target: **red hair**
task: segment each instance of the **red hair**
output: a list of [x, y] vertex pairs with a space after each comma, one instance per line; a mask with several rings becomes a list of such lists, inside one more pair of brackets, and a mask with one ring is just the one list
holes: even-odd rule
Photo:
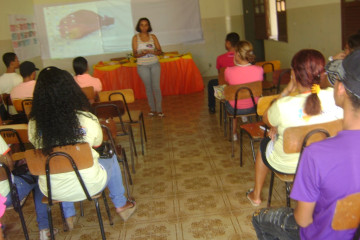
[[[325, 59], [323, 55], [319, 51], [312, 49], [303, 49], [296, 53], [293, 58], [291, 63], [297, 82], [301, 84], [304, 87], [310, 88], [314, 84], [320, 84], [321, 75], [324, 73]], [[313, 93], [307, 97], [304, 109], [306, 114], [311, 115], [318, 115], [321, 111], [321, 104], [317, 94]]]

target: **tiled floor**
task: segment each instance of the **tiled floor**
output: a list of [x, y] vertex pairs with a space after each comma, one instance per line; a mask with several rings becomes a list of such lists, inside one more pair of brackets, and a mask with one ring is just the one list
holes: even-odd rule
[[[132, 194], [136, 199], [138, 208], [135, 214], [125, 223], [116, 214], [113, 207], [112, 211], [114, 225], [110, 226], [104, 211], [103, 214], [104, 223], [107, 239], [160, 240], [221, 239], [257, 239], [251, 223], [251, 216], [255, 209], [248, 201], [245, 196], [245, 192], [253, 185], [254, 170], [249, 143], [245, 138], [245, 159], [244, 166], [240, 169], [239, 162], [239, 143], [236, 144], [235, 159], [230, 156], [231, 146], [230, 142], [224, 138], [219, 122], [218, 114], [212, 115], [208, 113], [206, 92], [177, 96], [167, 96], [163, 98], [164, 111], [167, 116], [163, 118], [146, 116], [145, 122], [148, 138], [145, 155], [136, 157], [136, 174], [132, 174], [133, 179]], [[92, 203], [85, 202], [85, 216], [81, 217], [78, 212], [75, 224], [75, 229], [69, 233], [61, 231], [56, 235], [56, 239], [76, 240], [101, 239], [95, 209]], [[6, 229], [7, 239], [24, 239], [18, 217], [13, 211], [8, 211], [4, 218]], [[38, 239], [38, 233], [32, 199], [23, 206], [31, 239]], [[276, 180], [272, 206], [285, 206], [285, 191], [284, 184]], [[142, 109], [145, 114], [149, 111], [146, 100], [138, 100], [130, 108], [135, 109]], [[54, 206], [55, 227], [62, 230], [58, 207]], [[265, 207], [267, 198], [269, 181], [268, 177], [263, 193], [263, 203], [260, 207]], [[139, 140], [138, 128], [134, 127], [135, 134]], [[141, 144], [137, 144], [139, 155]], [[102, 211], [104, 206], [100, 200]]]

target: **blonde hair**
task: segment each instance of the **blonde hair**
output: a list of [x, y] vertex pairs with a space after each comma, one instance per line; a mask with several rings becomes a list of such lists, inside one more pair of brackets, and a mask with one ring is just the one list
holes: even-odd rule
[[242, 59], [243, 59], [251, 63], [254, 63], [256, 57], [253, 52], [253, 47], [251, 43], [247, 41], [239, 41], [236, 45], [235, 49], [236, 53], [238, 53]]

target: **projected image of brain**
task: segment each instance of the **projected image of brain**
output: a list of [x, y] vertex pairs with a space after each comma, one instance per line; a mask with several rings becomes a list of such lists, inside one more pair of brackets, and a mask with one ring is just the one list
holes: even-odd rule
[[103, 17], [92, 11], [88, 10], [79, 10], [69, 14], [61, 19], [58, 26], [59, 31], [62, 38], [67, 39], [79, 39], [93, 32], [98, 30], [104, 26], [108, 26], [114, 24], [114, 18], [106, 16]]

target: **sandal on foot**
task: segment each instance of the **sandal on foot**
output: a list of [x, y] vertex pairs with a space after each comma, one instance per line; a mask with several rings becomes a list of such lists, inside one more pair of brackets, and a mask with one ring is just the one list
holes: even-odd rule
[[246, 192], [246, 196], [247, 198], [254, 207], [256, 207], [260, 206], [261, 202], [259, 203], [254, 202], [249, 196], [250, 193], [254, 191], [252, 187], [251, 189], [250, 189]]
[[[50, 240], [51, 238], [50, 233], [50, 229], [43, 229], [39, 231], [40, 236], [40, 240]], [[55, 236], [58, 232], [58, 229], [54, 228], [53, 231], [54, 229], [54, 234]]]
[[133, 200], [128, 200], [123, 208], [126, 208], [120, 211], [117, 211], [117, 212], [119, 215], [123, 220], [123, 221], [127, 221], [135, 211], [136, 209], [136, 202]]

